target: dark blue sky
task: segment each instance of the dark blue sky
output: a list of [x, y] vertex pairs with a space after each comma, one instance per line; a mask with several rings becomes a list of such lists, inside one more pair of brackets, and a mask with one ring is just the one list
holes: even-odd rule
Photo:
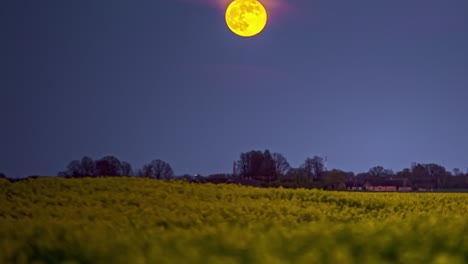
[[252, 38], [241, 38], [229, 31], [224, 21], [223, 2], [205, 0], [97, 1], [93, 0], [63, 1], [6, 0], [0, 10], [0, 127], [0, 170], [12, 178], [33, 175], [54, 175], [72, 160], [89, 154], [93, 159], [112, 154], [138, 168], [156, 158], [170, 162], [176, 174], [191, 173], [208, 174], [230, 172], [233, 160], [238, 159], [241, 152], [258, 149], [284, 153], [292, 166], [299, 166], [307, 156], [329, 154], [329, 167], [362, 172], [377, 164], [397, 171], [415, 162], [440, 164], [451, 170], [456, 167], [466, 170], [468, 164], [468, 0], [357, 0], [304, 0], [276, 1], [269, 23], [262, 33]]

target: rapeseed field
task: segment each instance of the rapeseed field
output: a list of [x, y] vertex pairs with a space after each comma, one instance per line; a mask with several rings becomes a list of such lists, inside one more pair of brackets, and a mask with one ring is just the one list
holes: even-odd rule
[[438, 193], [369, 193], [333, 192], [317, 190], [270, 188], [257, 188], [234, 185], [197, 184], [179, 181], [166, 181], [129, 177], [65, 179], [52, 177], [26, 180], [13, 183], [0, 179], [0, 263], [216, 263], [345, 263], [415, 263], [454, 264], [468, 263], [468, 194]]

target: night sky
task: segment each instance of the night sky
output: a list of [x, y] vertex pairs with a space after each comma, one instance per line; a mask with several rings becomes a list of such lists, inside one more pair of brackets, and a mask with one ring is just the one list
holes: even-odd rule
[[329, 155], [329, 167], [359, 173], [377, 165], [398, 171], [414, 162], [440, 164], [451, 170], [456, 167], [465, 172], [468, 163], [468, 0], [290, 0], [260, 1], [266, 6], [270, 19], [264, 31], [253, 38], [242, 38], [232, 33], [225, 24], [224, 11], [228, 2], [221, 0], [62, 1], [6, 0], [0, 9], [0, 171], [11, 177], [34, 175], [55, 175], [71, 161], [87, 155], [95, 159], [108, 155], [114, 155], [138, 168], [154, 159], [161, 159], [171, 164], [176, 175], [200, 173], [204, 175], [231, 172], [233, 160], [238, 160], [241, 152], [266, 149], [284, 154], [293, 167], [299, 166], [306, 157]]

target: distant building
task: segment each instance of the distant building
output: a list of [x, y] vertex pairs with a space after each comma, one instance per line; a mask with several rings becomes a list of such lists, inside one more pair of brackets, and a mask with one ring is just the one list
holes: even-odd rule
[[400, 180], [390, 180], [377, 179], [373, 180], [368, 180], [363, 184], [362, 188], [367, 191], [384, 192], [405, 192], [412, 191], [412, 187], [409, 185], [407, 180], [406, 179]]
[[346, 184], [346, 190], [351, 191], [361, 191], [363, 190], [363, 186], [360, 184], [356, 182], [358, 181], [346, 181], [345, 186]]

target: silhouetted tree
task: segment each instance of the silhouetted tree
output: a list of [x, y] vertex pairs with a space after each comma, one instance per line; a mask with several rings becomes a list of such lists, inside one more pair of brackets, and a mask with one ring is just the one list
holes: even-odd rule
[[370, 168], [368, 172], [370, 176], [376, 178], [385, 176], [384, 175], [384, 168], [381, 166], [376, 166], [371, 168]]
[[454, 175], [450, 177], [448, 177], [446, 187], [443, 188], [468, 188], [468, 174], [464, 174], [462, 173], [457, 176], [458, 175]]
[[113, 156], [106, 156], [96, 161], [96, 176], [121, 176], [124, 174], [123, 173], [120, 160]]
[[452, 173], [448, 171], [445, 172], [445, 173], [441, 175], [440, 182], [440, 184], [439, 188], [448, 188], [449, 186], [450, 179], [453, 177]]
[[72, 177], [81, 177], [83, 176], [83, 172], [81, 166], [81, 164], [79, 160], [74, 160], [70, 162], [67, 167], [67, 170], [65, 171], [63, 176]]
[[287, 187], [300, 188], [308, 188], [311, 186], [309, 174], [304, 168], [291, 168], [286, 175], [284, 181], [283, 181]]
[[412, 174], [410, 169], [406, 168], [405, 167], [402, 171], [398, 172], [397, 173], [396, 175], [398, 178], [410, 180], [412, 178]]
[[325, 175], [324, 184], [326, 188], [331, 189], [338, 190], [342, 190], [346, 189], [346, 184], [345, 186], [346, 180], [346, 173], [340, 170], [334, 169], [330, 171], [328, 171]]
[[269, 150], [268, 149], [264, 151], [263, 156], [262, 162], [260, 168], [259, 176], [261, 176], [261, 180], [268, 183], [272, 182], [276, 177], [276, 168], [272, 155], [271, 155]]
[[446, 169], [442, 166], [441, 166], [437, 164], [431, 163], [429, 164], [424, 164], [424, 166], [427, 172], [428, 177], [435, 187], [440, 188], [445, 180], [446, 176]]
[[371, 177], [378, 178], [384, 178], [391, 177], [395, 175], [393, 171], [388, 169], [385, 169], [381, 166], [377, 166], [370, 168], [368, 172]]
[[157, 159], [152, 161], [148, 164], [143, 166], [143, 168], [139, 171], [138, 176], [143, 177], [147, 177], [157, 179], [170, 179], [174, 177], [174, 173], [173, 170], [169, 164], [161, 160]]
[[81, 172], [82, 176], [96, 176], [96, 165], [94, 161], [94, 160], [87, 156], [84, 156], [81, 160]]
[[266, 150], [262, 153], [261, 151], [255, 151], [253, 150], [245, 153], [241, 153], [240, 159], [237, 163], [239, 174], [242, 179], [253, 179], [268, 182], [272, 181], [275, 178], [276, 172], [275, 164], [273, 158], [268, 150]]
[[291, 169], [290, 165], [285, 157], [280, 153], [273, 153], [273, 159], [275, 166], [275, 170], [278, 176], [283, 176]]
[[66, 171], [59, 172], [57, 176], [68, 177], [74, 177], [97, 176], [132, 176], [132, 170], [131, 166], [128, 162], [122, 161], [113, 156], [107, 156], [95, 161], [88, 156], [84, 156], [81, 160], [74, 160], [69, 163]]
[[423, 183], [425, 184], [429, 184], [434, 187], [440, 188], [447, 183], [449, 175], [444, 167], [433, 163], [427, 164], [422, 164], [412, 163], [412, 177], [411, 182], [417, 184]]
[[[87, 170], [87, 167], [83, 167], [83, 159], [85, 162], [85, 166], [87, 166], [87, 158], [89, 157], [83, 157], [82, 161], [76, 160], [72, 160], [68, 165], [66, 170], [58, 173], [58, 176], [63, 177], [74, 177], [93, 176], [94, 174], [94, 170], [92, 167], [90, 171]], [[91, 163], [94, 164], [94, 161], [91, 160]]]
[[249, 153], [241, 153], [240, 156], [240, 161], [239, 159], [236, 163], [238, 173], [241, 179], [249, 179], [251, 176], [251, 161], [249, 156]]
[[4, 173], [0, 173], [0, 178], [7, 178], [5, 174]]
[[122, 161], [121, 164], [121, 168], [122, 176], [133, 176], [133, 172], [132, 167], [128, 162], [124, 161]]
[[79, 177], [102, 176], [133, 176], [132, 167], [129, 163], [125, 161], [121, 161], [113, 156], [106, 156], [100, 159], [95, 161], [88, 156], [84, 156], [81, 160], [72, 160], [68, 165], [66, 170], [58, 173], [58, 176], [63, 177]]
[[362, 184], [371, 179], [372, 177], [369, 173], [365, 172], [363, 173], [358, 173], [356, 176], [357, 182], [361, 184]]
[[384, 172], [384, 177], [391, 177], [395, 176], [395, 174], [393, 170], [391, 169], [385, 169]]
[[428, 180], [428, 175], [426, 170], [424, 166], [420, 164], [413, 163], [412, 166], [411, 171], [412, 173], [411, 174], [412, 176], [411, 181], [413, 184], [426, 183]]
[[312, 158], [307, 158], [304, 162], [301, 167], [302, 168], [306, 171], [307, 171], [308, 175], [311, 180], [323, 180], [324, 170], [324, 165], [323, 160], [321, 157], [315, 156]]
[[239, 175], [240, 175], [242, 179], [254, 179], [255, 175], [256, 177], [260, 171], [260, 167], [262, 163], [263, 158], [263, 154], [259, 151], [250, 151], [245, 153], [241, 153], [240, 158], [241, 159], [237, 162]]

